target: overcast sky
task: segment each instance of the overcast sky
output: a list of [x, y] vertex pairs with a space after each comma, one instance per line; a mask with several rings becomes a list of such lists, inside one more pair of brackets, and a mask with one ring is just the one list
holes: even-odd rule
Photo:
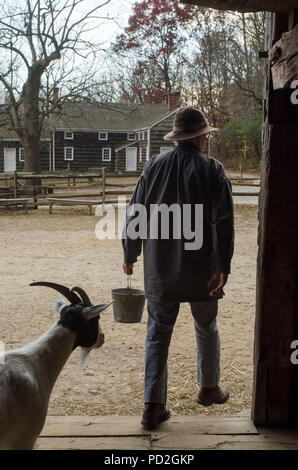
[[[108, 43], [113, 40], [114, 40], [116, 35], [122, 32], [122, 28], [124, 28], [127, 24], [128, 19], [131, 14], [133, 4], [136, 3], [136, 0], [111, 0], [109, 4], [103, 7], [100, 14], [102, 13], [115, 21], [104, 20], [102, 24], [101, 36], [102, 36], [101, 40]], [[98, 4], [98, 0], [85, 0], [87, 8], [89, 4], [92, 9], [93, 4]]]

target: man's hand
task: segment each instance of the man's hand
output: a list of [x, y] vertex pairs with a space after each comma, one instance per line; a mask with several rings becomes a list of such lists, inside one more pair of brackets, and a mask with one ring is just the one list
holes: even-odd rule
[[222, 272], [218, 273], [214, 273], [209, 282], [206, 286], [211, 289], [209, 296], [214, 296], [218, 295], [223, 287], [226, 283], [228, 279], [228, 274]]
[[124, 261], [122, 268], [123, 266], [124, 273], [128, 275], [134, 274], [133, 273], [133, 263], [125, 263]]

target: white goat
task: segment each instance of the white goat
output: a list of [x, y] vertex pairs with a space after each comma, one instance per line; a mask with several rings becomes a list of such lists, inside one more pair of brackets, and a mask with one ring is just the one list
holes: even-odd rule
[[43, 427], [46, 418], [49, 400], [54, 385], [63, 367], [71, 353], [78, 345], [82, 347], [82, 356], [86, 357], [91, 349], [100, 347], [104, 342], [104, 335], [99, 324], [100, 313], [113, 302], [96, 306], [92, 306], [89, 298], [84, 290], [78, 287], [69, 288], [53, 283], [41, 282], [30, 285], [40, 285], [54, 288], [64, 295], [72, 304], [68, 305], [63, 299], [57, 299], [56, 308], [60, 315], [60, 320], [38, 339], [18, 349], [6, 352], [0, 359], [0, 449], [32, 449]]

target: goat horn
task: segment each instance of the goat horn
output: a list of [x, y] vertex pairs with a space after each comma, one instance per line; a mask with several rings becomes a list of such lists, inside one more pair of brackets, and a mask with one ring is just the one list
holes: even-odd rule
[[71, 292], [75, 292], [78, 294], [79, 294], [82, 299], [85, 306], [92, 306], [92, 304], [89, 297], [83, 288], [76, 286], [72, 287], [70, 289]]
[[82, 302], [82, 301], [78, 295], [77, 295], [68, 288], [62, 285], [54, 283], [48, 282], [35, 282], [30, 284], [30, 286], [45, 286], [54, 289], [66, 297], [71, 303], [72, 304], [77, 304]]

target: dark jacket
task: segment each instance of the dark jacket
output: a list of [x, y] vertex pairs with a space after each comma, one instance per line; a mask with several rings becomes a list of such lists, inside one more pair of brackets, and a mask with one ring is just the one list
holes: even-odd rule
[[[178, 239], [173, 236], [173, 221], [170, 217], [170, 231], [171, 235], [169, 239], [159, 239], [123, 238], [124, 259], [128, 263], [135, 263], [141, 252], [143, 243], [144, 269], [144, 280], [146, 297], [151, 300], [196, 301], [212, 300], [207, 285], [214, 272], [221, 272], [230, 273], [230, 266], [234, 244], [234, 223], [231, 184], [227, 178], [223, 167], [221, 163], [199, 151], [194, 143], [180, 143], [172, 150], [153, 157], [147, 162], [137, 184], [129, 205], [137, 204], [144, 204], [148, 212], [147, 215], [148, 235], [150, 227], [150, 204], [171, 204], [178, 203], [181, 208], [185, 204], [191, 204], [193, 218], [191, 228], [195, 229], [194, 220], [194, 210], [195, 204], [203, 204], [203, 243], [200, 249], [192, 250], [185, 250], [185, 243], [192, 240], [183, 236]], [[127, 225], [139, 215], [137, 211], [134, 215], [126, 215], [123, 231], [123, 237], [127, 234]], [[222, 298], [223, 292], [215, 298]]]

